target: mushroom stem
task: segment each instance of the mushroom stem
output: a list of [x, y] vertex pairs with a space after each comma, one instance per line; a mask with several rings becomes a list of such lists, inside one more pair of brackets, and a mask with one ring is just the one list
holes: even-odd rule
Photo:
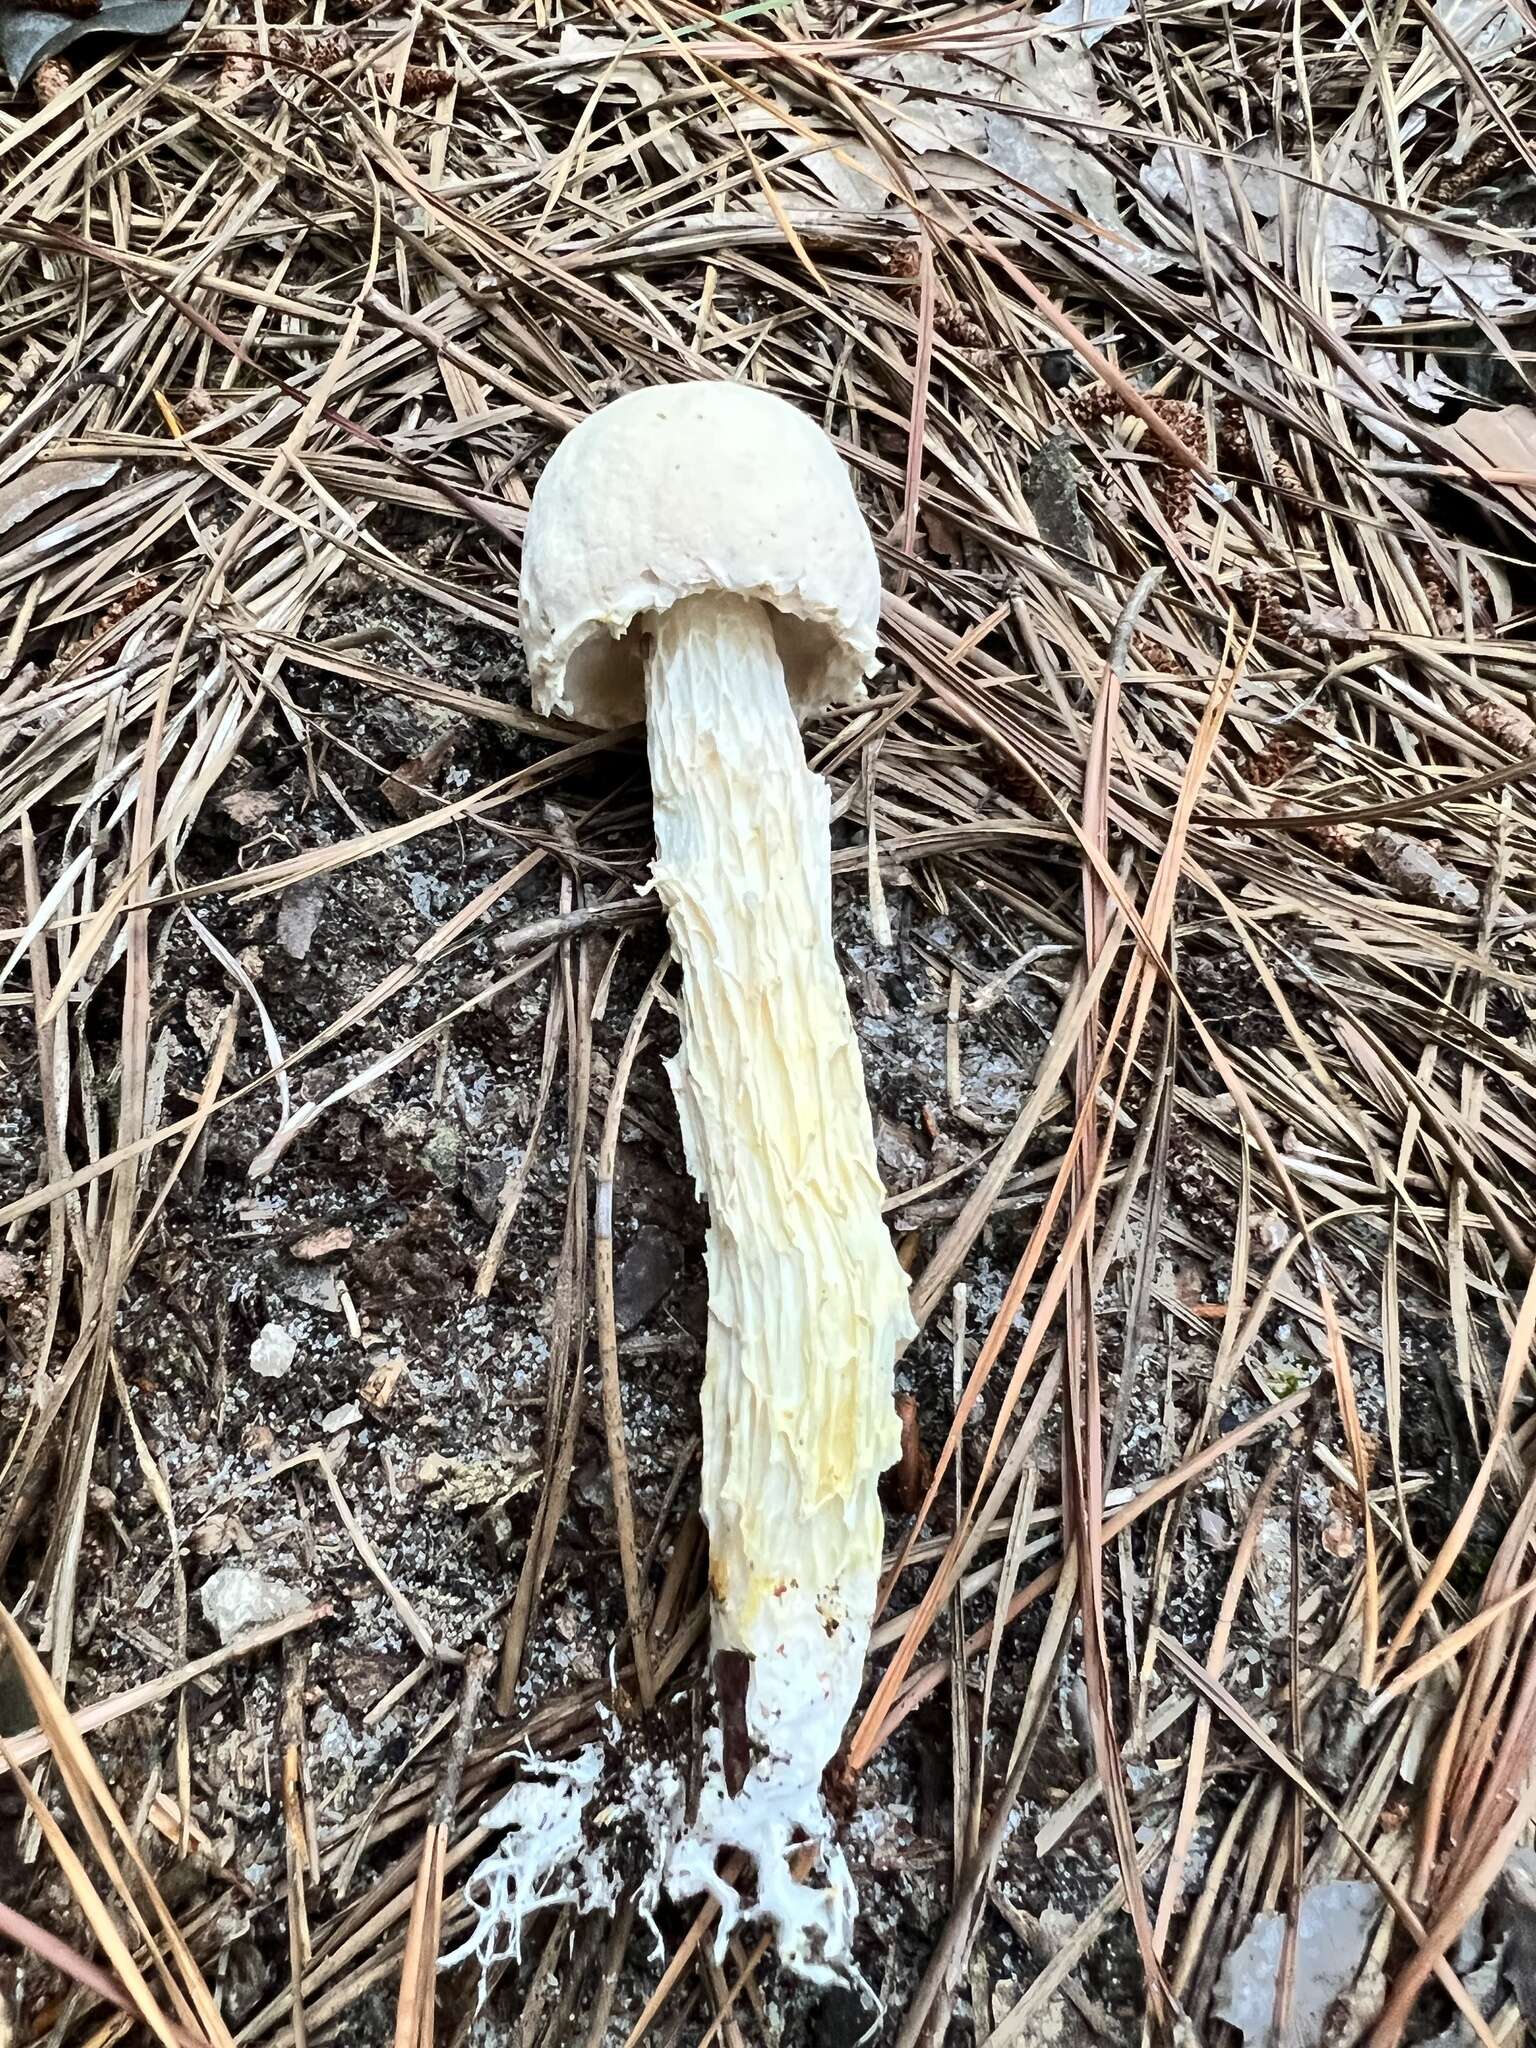
[[682, 1049], [670, 1067], [690, 1169], [708, 1208], [709, 1339], [704, 1387], [702, 1505], [710, 1534], [714, 1648], [747, 1657], [746, 1736], [733, 1771], [730, 1727], [724, 1729], [727, 1790], [738, 1794], [749, 1748], [783, 1794], [790, 1779], [806, 1794], [794, 1823], [821, 1835], [818, 1787], [858, 1695], [876, 1595], [883, 1529], [876, 1484], [900, 1450], [892, 1387], [895, 1354], [913, 1331], [905, 1280], [882, 1219], [882, 1197], [861, 1063], [831, 936], [830, 793], [807, 767], [767, 608], [755, 599], [715, 593], [683, 599], [647, 621], [647, 716], [657, 844], [654, 877], [682, 969]]

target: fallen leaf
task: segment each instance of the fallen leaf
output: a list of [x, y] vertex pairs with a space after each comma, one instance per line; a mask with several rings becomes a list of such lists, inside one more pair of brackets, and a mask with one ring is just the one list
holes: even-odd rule
[[1447, 435], [1469, 453], [1476, 468], [1504, 472], [1503, 485], [1527, 507], [1536, 504], [1536, 408], [1526, 405], [1510, 405], [1490, 411], [1468, 411], [1461, 416]]
[[[1316, 1886], [1304, 1891], [1299, 1909], [1289, 2048], [1318, 2048], [1330, 2008], [1356, 1979], [1369, 1936], [1383, 1906], [1375, 1884], [1342, 1880]], [[1246, 2048], [1262, 2048], [1272, 2032], [1286, 1922], [1282, 1913], [1258, 1915], [1249, 1934], [1222, 1966], [1214, 2009], [1218, 2016], [1242, 2032]]]
[[1080, 41], [1090, 47], [1097, 42], [1115, 25], [1132, 13], [1131, 0], [1061, 0], [1059, 4], [1048, 13], [1035, 19], [1041, 27], [1082, 30]]
[[1124, 236], [1113, 178], [1100, 161], [1054, 125], [1028, 119], [1028, 111], [1078, 119], [1089, 125], [1104, 123], [1092, 61], [1081, 35], [1066, 41], [1039, 39], [1001, 52], [995, 64], [983, 65], [918, 50], [877, 59], [866, 74], [887, 86], [882, 96], [891, 133], [924, 158], [940, 158], [949, 150], [982, 160], [1073, 212], [1083, 212], [1095, 223]]
[[438, 1490], [438, 1502], [460, 1512], [471, 1512], [503, 1503], [533, 1488], [541, 1478], [542, 1464], [534, 1457], [519, 1467], [503, 1461], [458, 1459], [434, 1452], [421, 1459], [415, 1474], [421, 1487]]
[[1240, 243], [1245, 241], [1243, 206], [1262, 224], [1274, 219], [1281, 207], [1281, 158], [1270, 135], [1254, 137], [1224, 156], [1186, 145], [1160, 144], [1139, 174], [1143, 191], [1183, 215], [1197, 212], [1205, 225]]
[[[664, 88], [655, 66], [622, 55], [627, 45], [616, 37], [592, 36], [569, 24], [562, 29], [558, 55], [574, 60], [572, 72], [555, 76], [553, 90], [568, 95], [591, 93], [595, 84], [601, 91], [616, 89], [632, 95], [644, 109], [650, 110], [662, 99]], [[652, 142], [668, 165], [682, 176], [697, 169], [697, 157], [675, 121], [663, 115], [647, 115]]]
[[1481, 896], [1478, 888], [1455, 868], [1442, 860], [1421, 840], [1380, 826], [1367, 835], [1363, 849], [1380, 874], [1409, 900], [1475, 917], [1481, 911]]
[[1404, 240], [1413, 254], [1415, 279], [1421, 294], [1428, 294], [1427, 313], [1464, 316], [1469, 305], [1489, 314], [1524, 311], [1536, 304], [1536, 296], [1517, 283], [1508, 260], [1460, 242], [1449, 241], [1424, 228], [1409, 225], [1403, 229]]
[[1370, 644], [1374, 623], [1373, 617], [1364, 606], [1357, 604], [1348, 606], [1320, 607], [1291, 613], [1290, 622], [1294, 633], [1301, 642], [1315, 649], [1357, 649]]
[[393, 1352], [372, 1367], [360, 1390], [360, 1398], [364, 1405], [378, 1411], [386, 1410], [393, 1400], [403, 1373], [405, 1361], [402, 1355]]
[[932, 1479], [933, 1465], [922, 1438], [918, 1402], [910, 1393], [898, 1393], [894, 1399], [901, 1430], [901, 1446], [899, 1461], [882, 1475], [880, 1483], [882, 1497], [893, 1511], [900, 1514], [916, 1514]]
[[[115, 461], [64, 460], [33, 463], [0, 487], [0, 535], [27, 520], [54, 501], [79, 492], [99, 490], [114, 478], [120, 465]], [[3, 24], [10, 18], [0, 11], [0, 46], [3, 46]]]
[[884, 211], [891, 197], [888, 179], [882, 178], [879, 154], [868, 146], [850, 139], [837, 141], [835, 147], [814, 151], [803, 158], [804, 165], [841, 209], [867, 217], [876, 217]]
[[[1362, 308], [1382, 287], [1384, 260], [1382, 235], [1376, 218], [1356, 195], [1365, 182], [1363, 168], [1353, 154], [1324, 162], [1315, 180], [1280, 152], [1272, 135], [1268, 133], [1250, 138], [1236, 150], [1221, 155], [1184, 145], [1160, 145], [1141, 172], [1142, 191], [1180, 215], [1196, 215], [1211, 229], [1239, 245], [1253, 248], [1268, 266], [1287, 269], [1287, 239], [1306, 260], [1312, 276], [1320, 275], [1330, 295]], [[1166, 225], [1153, 216], [1151, 224], [1165, 242], [1170, 239]], [[1255, 232], [1250, 232], [1244, 214], [1251, 216]]]
[[1074, 455], [1070, 436], [1064, 430], [1048, 436], [1032, 454], [1023, 478], [1024, 493], [1042, 539], [1048, 544], [1091, 561], [1095, 558], [1092, 528], [1081, 502], [1080, 487], [1082, 470]]
[[103, 0], [96, 12], [77, 16], [32, 7], [0, 8], [0, 64], [15, 87], [24, 84], [43, 62], [84, 37], [106, 34], [139, 38], [162, 35], [179, 26], [190, 10], [191, 0]]
[[557, 55], [572, 60], [572, 70], [555, 75], [552, 89], [564, 95], [588, 94], [593, 88], [592, 70], [597, 69], [604, 84], [631, 92], [642, 104], [649, 105], [661, 99], [663, 90], [655, 68], [639, 60], [624, 58], [625, 43], [614, 36], [591, 36], [569, 24], [562, 29]]
[[439, 777], [452, 759], [458, 738], [456, 730], [451, 728], [435, 738], [422, 754], [403, 763], [382, 780], [379, 793], [398, 818], [418, 818], [435, 808], [436, 799], [433, 793]]
[[1483, 71], [1494, 61], [1518, 47], [1531, 35], [1530, 23], [1506, 0], [1436, 0], [1434, 15], [1461, 47], [1462, 52]]

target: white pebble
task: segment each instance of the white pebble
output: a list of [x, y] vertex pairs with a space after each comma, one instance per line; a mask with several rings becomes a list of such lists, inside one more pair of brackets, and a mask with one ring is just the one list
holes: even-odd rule
[[252, 1345], [250, 1353], [250, 1365], [253, 1372], [262, 1377], [275, 1379], [285, 1376], [289, 1370], [297, 1353], [297, 1341], [281, 1323], [269, 1322], [261, 1330]]
[[203, 1586], [199, 1596], [204, 1616], [223, 1645], [248, 1630], [296, 1612], [306, 1604], [305, 1594], [251, 1567], [230, 1562], [215, 1572]]

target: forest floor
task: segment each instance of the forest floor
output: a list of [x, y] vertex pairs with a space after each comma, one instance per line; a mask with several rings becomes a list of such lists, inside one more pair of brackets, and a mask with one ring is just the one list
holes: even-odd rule
[[[1388, 12], [1070, 0], [1047, 14], [956, 7], [483, 0], [418, 8], [216, 4], [164, 37], [80, 40], [0, 104], [0, 1602], [0, 2048], [140, 2038], [244, 2048], [826, 2046], [1132, 2044], [1165, 2022], [1210, 2045], [1516, 2042], [1536, 2020], [1536, 1371], [1536, 813], [1535, 32], [1520, 0], [1420, 0]], [[919, 1335], [897, 1368], [912, 1455], [888, 1489], [890, 1587], [833, 1801], [861, 1900], [857, 1960], [880, 2005], [798, 1984], [747, 1928], [716, 1959], [707, 1915], [547, 1911], [490, 1975], [434, 1963], [466, 1938], [484, 1814], [541, 1759], [619, 1742], [694, 1768], [708, 1719], [706, 1549], [697, 1512], [704, 1238], [663, 1064], [678, 1030], [667, 996], [635, 1020], [667, 945], [654, 900], [643, 736], [587, 734], [531, 712], [515, 621], [528, 494], [564, 431], [608, 397], [668, 377], [758, 381], [809, 410], [839, 441], [882, 556], [885, 664], [866, 703], [813, 721], [808, 755], [833, 784], [837, 939]], [[595, 1172], [614, 1139], [612, 1331], [597, 1330]], [[616, 1502], [598, 1335], [615, 1340], [632, 1516]], [[626, 1548], [662, 1697], [637, 1715]]]

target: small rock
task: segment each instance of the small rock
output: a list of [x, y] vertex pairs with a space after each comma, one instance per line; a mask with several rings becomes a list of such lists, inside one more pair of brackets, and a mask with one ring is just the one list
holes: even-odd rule
[[276, 1284], [285, 1298], [328, 1314], [340, 1313], [341, 1301], [337, 1273], [327, 1265], [285, 1264], [279, 1266], [276, 1276]]
[[361, 1422], [363, 1418], [361, 1409], [356, 1402], [348, 1402], [330, 1410], [321, 1420], [321, 1429], [329, 1434], [355, 1426]]
[[291, 1367], [297, 1352], [297, 1342], [282, 1324], [270, 1321], [261, 1330], [251, 1346], [250, 1365], [253, 1372], [265, 1378], [277, 1379], [285, 1376]]
[[349, 1225], [341, 1224], [311, 1232], [296, 1240], [289, 1248], [292, 1258], [302, 1262], [318, 1261], [349, 1249], [353, 1243], [353, 1231]]
[[1252, 1226], [1252, 1239], [1255, 1252], [1261, 1256], [1272, 1258], [1284, 1250], [1292, 1234], [1291, 1225], [1274, 1209], [1262, 1209], [1255, 1215]]
[[218, 1569], [202, 1587], [199, 1598], [204, 1616], [223, 1646], [250, 1629], [280, 1619], [301, 1609], [307, 1603], [304, 1594], [261, 1571], [233, 1562]]
[[276, 792], [248, 789], [231, 791], [216, 800], [216, 807], [220, 809], [239, 827], [245, 830], [255, 830], [284, 808], [285, 798]]
[[438, 1125], [429, 1138], [423, 1153], [424, 1164], [443, 1182], [451, 1184], [457, 1180], [459, 1168], [461, 1147], [461, 1134], [455, 1125], [445, 1122]]
[[303, 962], [308, 956], [323, 905], [324, 891], [321, 883], [299, 883], [283, 893], [276, 921], [277, 942], [294, 961]]
[[681, 1249], [674, 1237], [656, 1225], [644, 1224], [617, 1260], [614, 1278], [615, 1319], [619, 1332], [628, 1332], [646, 1320], [674, 1288], [684, 1267]]
[[1207, 1549], [1219, 1552], [1229, 1550], [1233, 1543], [1232, 1533], [1227, 1519], [1215, 1510], [1200, 1504], [1196, 1511], [1197, 1525], [1201, 1541]]
[[510, 1171], [502, 1159], [476, 1159], [466, 1169], [463, 1179], [463, 1193], [480, 1220], [488, 1226], [493, 1226], [499, 1212], [501, 1195]]
[[[1311, 1887], [1301, 1896], [1291, 2015], [1291, 2038], [1298, 2048], [1317, 2048], [1329, 2009], [1356, 1977], [1369, 1936], [1383, 1906], [1376, 1885], [1360, 1881], [1334, 1881]], [[1246, 2048], [1260, 2048], [1272, 2031], [1286, 1924], [1284, 1914], [1259, 1914], [1246, 1938], [1223, 1964], [1214, 2009], [1219, 2017], [1242, 2032]]]

